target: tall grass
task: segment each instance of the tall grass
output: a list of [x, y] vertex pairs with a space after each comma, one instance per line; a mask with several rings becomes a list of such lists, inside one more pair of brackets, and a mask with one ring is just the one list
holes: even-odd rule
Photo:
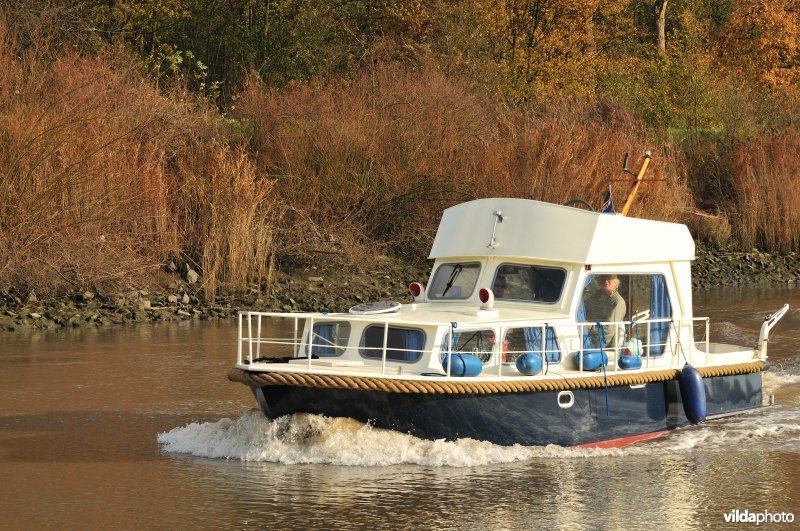
[[164, 94], [133, 70], [118, 65], [128, 62], [124, 57], [92, 58], [77, 53], [19, 46], [0, 20], [0, 262], [0, 290], [34, 290], [40, 294], [64, 295], [90, 289], [102, 291], [149, 284], [168, 255], [182, 255], [202, 266], [207, 296], [213, 298], [219, 280], [240, 285], [264, 278], [270, 242], [264, 200], [272, 184], [268, 179], [256, 179], [243, 155], [227, 148], [219, 118], [189, 102], [185, 93]]
[[221, 284], [228, 290], [243, 291], [254, 285], [257, 289], [268, 282], [272, 269], [272, 214], [276, 211], [271, 195], [272, 181], [258, 174], [252, 163], [243, 150], [220, 147], [211, 150], [203, 149], [192, 153], [180, 163], [171, 183], [176, 194], [175, 202], [182, 228], [179, 239], [182, 246], [190, 256], [199, 257], [199, 265], [204, 274], [206, 298], [213, 301]]
[[508, 105], [481, 94], [429, 67], [415, 70], [386, 66], [326, 86], [303, 85], [281, 92], [267, 90], [252, 79], [238, 103], [238, 118], [251, 130], [250, 147], [259, 167], [275, 178], [276, 193], [287, 208], [276, 248], [283, 258], [305, 263], [328, 262], [331, 253], [348, 256], [354, 264], [363, 263], [363, 254], [379, 247], [413, 259], [426, 256], [442, 210], [452, 204], [480, 197], [499, 196], [531, 198], [558, 203], [579, 197], [599, 207], [609, 182], [613, 184], [619, 208], [630, 184], [619, 170], [624, 152], [631, 152], [635, 162], [647, 148], [655, 150], [652, 181], [644, 186], [632, 214], [657, 219], [676, 219], [687, 209], [690, 199], [681, 162], [669, 145], [656, 141], [641, 121], [617, 106], [560, 102], [544, 110]]
[[[646, 148], [654, 152], [649, 179], [642, 187], [630, 215], [670, 221], [700, 220], [721, 241], [730, 229], [722, 209], [719, 216], [697, 216], [687, 181], [686, 160], [669, 142], [657, 139], [640, 118], [617, 104], [562, 100], [535, 107], [501, 101], [431, 67], [381, 66], [323, 84], [297, 84], [280, 91], [265, 88], [252, 77], [229, 117], [177, 87], [166, 90], [140, 75], [129, 58], [110, 52], [96, 58], [41, 46], [19, 46], [0, 22], [0, 230], [0, 291], [17, 290], [57, 295], [147, 285], [169, 257], [178, 256], [200, 270], [208, 300], [227, 290], [246, 290], [267, 284], [276, 260], [285, 264], [367, 268], [386, 255], [420, 261], [427, 255], [443, 208], [471, 199], [496, 196], [529, 198], [558, 203], [579, 197], [598, 207], [610, 182], [620, 209], [632, 179], [619, 171], [623, 153], [631, 152], [631, 170], [636, 171]], [[735, 237], [743, 245], [782, 251], [800, 250], [800, 163], [796, 157], [800, 135], [794, 132], [740, 144], [730, 157], [716, 157], [701, 168], [714, 169], [715, 183], [695, 182], [695, 191], [727, 202]], [[693, 177], [708, 179], [705, 169]]]
[[738, 147], [735, 151], [731, 177], [731, 183], [736, 202], [734, 227], [738, 239], [745, 248], [760, 247], [769, 250], [783, 252], [800, 251], [800, 176], [800, 160], [797, 155], [800, 150], [800, 131], [790, 131], [779, 136], [753, 140]]

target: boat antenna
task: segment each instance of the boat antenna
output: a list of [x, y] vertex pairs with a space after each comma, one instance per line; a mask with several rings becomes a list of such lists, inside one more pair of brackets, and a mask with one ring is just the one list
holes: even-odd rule
[[[635, 197], [638, 191], [639, 186], [644, 178], [646, 172], [652, 157], [652, 154], [649, 150], [644, 153], [644, 160], [632, 183], [624, 206], [621, 212], [621, 215], [626, 216], [632, 205]], [[622, 171], [631, 175], [635, 175], [628, 170], [628, 153], [625, 153]]]

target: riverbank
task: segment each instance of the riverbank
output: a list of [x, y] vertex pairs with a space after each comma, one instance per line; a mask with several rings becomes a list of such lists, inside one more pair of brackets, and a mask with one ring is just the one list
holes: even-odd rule
[[[253, 288], [248, 296], [235, 295], [219, 298], [212, 305], [203, 301], [201, 283], [190, 273], [168, 272], [162, 287], [154, 290], [133, 289], [109, 294], [86, 292], [62, 298], [40, 298], [34, 293], [0, 295], [0, 330], [8, 332], [35, 329], [77, 328], [84, 326], [106, 326], [145, 322], [221, 319], [235, 317], [240, 309], [271, 311], [320, 311], [341, 312], [360, 302], [391, 299], [406, 303], [412, 301], [406, 286], [413, 281], [427, 282], [430, 264], [416, 266], [388, 260], [373, 268], [347, 271], [312, 268], [285, 269], [275, 274], [268, 294]], [[800, 282], [800, 256], [794, 252], [781, 257], [757, 251], [743, 252], [710, 250], [698, 247], [697, 258], [693, 264], [693, 287], [697, 289], [729, 285]]]
[[773, 255], [755, 250], [749, 252], [712, 250], [698, 246], [696, 253], [696, 258], [692, 266], [692, 282], [693, 288], [702, 288], [743, 284], [778, 283], [789, 283], [800, 282], [800, 255], [796, 253], [789, 253], [785, 255]]
[[275, 274], [268, 293], [260, 292], [254, 286], [246, 296], [240, 294], [217, 297], [213, 304], [203, 301], [202, 280], [193, 276], [193, 270], [187, 273], [169, 272], [161, 284], [166, 286], [156, 289], [130, 289], [124, 292], [96, 293], [90, 291], [61, 298], [41, 298], [32, 292], [27, 294], [0, 294], [0, 330], [10, 332], [34, 329], [77, 328], [83, 326], [105, 326], [144, 322], [203, 320], [235, 317], [240, 309], [268, 311], [322, 311], [341, 312], [358, 303], [386, 299], [411, 302], [407, 284], [413, 281], [426, 282], [430, 266], [416, 267], [412, 265], [396, 264], [345, 272], [338, 270], [321, 270], [315, 267], [280, 271]]

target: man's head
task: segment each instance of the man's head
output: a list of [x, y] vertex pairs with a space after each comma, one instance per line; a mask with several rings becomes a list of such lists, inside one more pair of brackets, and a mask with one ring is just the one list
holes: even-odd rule
[[615, 274], [607, 274], [605, 275], [600, 275], [598, 278], [599, 285], [603, 292], [608, 295], [617, 291], [619, 287], [620, 283], [619, 277]]

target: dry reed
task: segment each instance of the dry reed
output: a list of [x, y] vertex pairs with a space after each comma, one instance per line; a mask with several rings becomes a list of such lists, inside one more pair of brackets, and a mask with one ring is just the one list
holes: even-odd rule
[[252, 163], [241, 149], [218, 148], [213, 150], [203, 150], [182, 162], [177, 173], [182, 182], [177, 188], [176, 204], [181, 210], [179, 217], [183, 228], [181, 241], [190, 254], [200, 257], [200, 267], [204, 274], [206, 298], [213, 302], [221, 281], [227, 290], [245, 291], [251, 286], [259, 288], [267, 281], [271, 271], [272, 225], [273, 206], [270, 201], [271, 180], [258, 176]]
[[257, 178], [245, 155], [216, 140], [223, 131], [219, 117], [195, 105], [183, 93], [165, 94], [132, 70], [112, 66], [126, 63], [125, 58], [89, 58], [77, 53], [19, 47], [0, 20], [0, 176], [0, 291], [33, 291], [47, 295], [77, 294], [87, 289], [105, 291], [152, 284], [167, 255], [181, 255], [200, 265], [208, 299], [213, 299], [219, 283], [242, 289], [250, 281], [259, 284], [266, 274], [271, 239], [265, 199], [272, 185], [269, 179]]
[[744, 248], [760, 247], [767, 250], [785, 253], [800, 251], [800, 164], [797, 154], [800, 150], [800, 132], [792, 131], [776, 137], [753, 140], [736, 148], [730, 181], [736, 202], [735, 211], [735, 233]]
[[632, 152], [632, 169], [636, 169], [646, 148], [655, 150], [652, 181], [644, 186], [632, 213], [643, 217], [675, 220], [688, 208], [690, 198], [680, 160], [669, 145], [656, 142], [639, 120], [616, 106], [565, 103], [540, 111], [505, 105], [473, 91], [431, 68], [412, 70], [395, 67], [383, 67], [325, 86], [301, 85], [282, 92], [265, 90], [253, 79], [238, 103], [238, 117], [252, 129], [251, 148], [260, 167], [275, 178], [276, 194], [288, 209], [275, 248], [282, 258], [305, 263], [325, 263], [347, 243], [339, 258], [357, 266], [378, 246], [386, 246], [394, 253], [418, 259], [426, 255], [443, 208], [473, 198], [496, 196], [523, 197], [559, 203], [580, 197], [599, 207], [610, 180], [614, 187], [619, 209], [628, 191], [630, 176], [622, 176], [620, 166], [624, 152]]
[[[265, 90], [253, 79], [239, 101], [234, 129], [226, 129], [220, 116], [182, 91], [164, 92], [126, 66], [126, 57], [89, 58], [73, 52], [18, 48], [0, 23], [0, 173], [0, 290], [28, 290], [57, 295], [92, 289], [103, 291], [146, 283], [169, 256], [179, 255], [202, 272], [206, 298], [212, 300], [223, 290], [249, 291], [267, 284], [275, 258], [300, 264], [366, 267], [386, 253], [417, 260], [425, 258], [443, 209], [461, 201], [490, 196], [524, 197], [559, 203], [579, 197], [599, 206], [609, 181], [614, 185], [618, 209], [630, 183], [619, 181], [622, 154], [631, 151], [634, 171], [645, 148], [655, 150], [653, 182], [643, 187], [632, 214], [657, 219], [678, 219], [691, 202], [680, 160], [668, 144], [658, 143], [636, 117], [616, 106], [562, 101], [543, 110], [507, 105], [471, 89], [431, 68], [380, 67], [323, 86], [298, 84], [280, 92]], [[246, 146], [236, 147], [231, 139], [248, 132]]]

